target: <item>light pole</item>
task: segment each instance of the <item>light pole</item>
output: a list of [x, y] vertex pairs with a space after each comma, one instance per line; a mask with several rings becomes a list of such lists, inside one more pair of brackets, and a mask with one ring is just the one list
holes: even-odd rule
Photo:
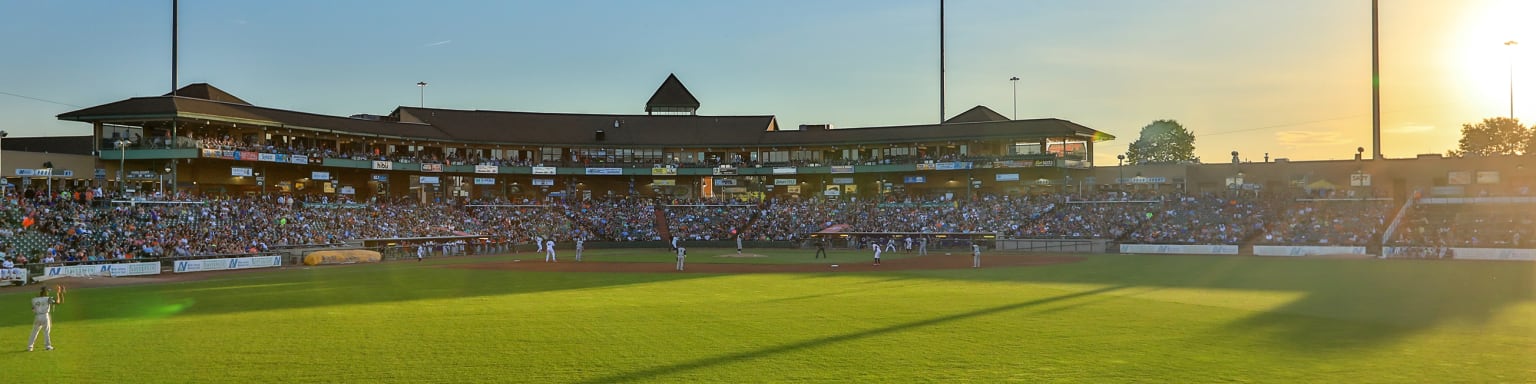
[[8, 132], [0, 129], [0, 197], [3, 197], [5, 195], [6, 187], [7, 182], [3, 174], [3, 139], [8, 136]]
[[46, 161], [43, 165], [47, 172], [47, 176], [46, 180], [48, 185], [47, 186], [48, 196], [49, 194], [48, 200], [53, 200], [55, 196], [52, 195], [52, 187], [51, 178], [53, 169], [53, 165], [50, 161]]
[[1019, 77], [1015, 76], [1009, 79], [1012, 84], [1013, 98], [1012, 96], [1013, 106], [1013, 119], [1017, 121], [1017, 83], [1020, 79]]
[[1123, 190], [1125, 182], [1124, 177], [1124, 172], [1123, 167], [1125, 158], [1125, 154], [1118, 154], [1117, 157], [1119, 164], [1117, 168], [1119, 173], [1119, 177], [1117, 180], [1117, 184], [1119, 184], [1120, 189]]
[[424, 108], [424, 90], [428, 83], [423, 81], [417, 83], [420, 91], [419, 107]]
[[118, 184], [121, 195], [126, 195], [126, 189], [125, 178], [126, 174], [125, 163], [126, 158], [125, 153], [127, 147], [133, 143], [131, 141], [124, 139], [120, 139], [114, 143], [120, 151], [120, 166], [118, 172]]
[[[161, 178], [160, 193], [164, 199], [170, 200], [165, 194], [165, 190], [166, 178], [171, 175], [172, 168], [168, 165], [163, 168], [163, 172]], [[170, 182], [174, 182], [174, 178], [172, 176]]]
[[1515, 55], [1514, 54], [1514, 47], [1518, 44], [1515, 40], [1511, 40], [1504, 43], [1505, 46], [1510, 47], [1509, 74], [1509, 111], [1510, 119], [1515, 119], [1514, 108], [1514, 91], [1513, 68]]

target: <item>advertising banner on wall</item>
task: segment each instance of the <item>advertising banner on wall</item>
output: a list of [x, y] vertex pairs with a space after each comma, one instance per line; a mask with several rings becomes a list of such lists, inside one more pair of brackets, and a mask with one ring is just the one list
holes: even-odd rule
[[837, 178], [833, 178], [832, 183], [833, 184], [843, 185], [854, 184], [854, 179], [850, 177], [841, 177]]
[[656, 179], [653, 181], [653, 185], [658, 186], [676, 186], [676, 179]]
[[372, 169], [377, 170], [391, 170], [393, 162], [387, 161], [380, 161], [376, 160], [372, 162]]
[[388, 180], [388, 175], [386, 174], [371, 174], [370, 176], [370, 180], [372, 181], [383, 182], [387, 182]]
[[926, 176], [904, 176], [904, 183], [909, 184], [921, 184], [926, 182]]
[[854, 173], [854, 166], [849, 165], [847, 166], [830, 166], [830, 173], [837, 174]]
[[419, 176], [419, 184], [439, 184], [439, 177], [435, 176]]
[[774, 179], [773, 185], [786, 186], [791, 185], [795, 185], [799, 182], [795, 179], [791, 178], [785, 179], [784, 177], [779, 179]]
[[537, 175], [556, 175], [556, 167], [542, 167], [536, 166], [532, 168], [532, 174]]
[[480, 174], [494, 174], [499, 172], [499, 167], [495, 165], [476, 165], [473, 172]]
[[673, 176], [677, 174], [677, 169], [672, 167], [653, 167], [651, 170], [651, 175], [656, 176]]
[[443, 172], [444, 168], [443, 164], [435, 163], [424, 163], [420, 165], [423, 172]]
[[585, 168], [585, 174], [590, 175], [622, 175], [622, 168]]
[[258, 161], [269, 162], [275, 162], [277, 158], [276, 154], [268, 153], [258, 153]]
[[312, 174], [311, 179], [316, 180], [330, 180], [331, 176], [329, 172], [323, 171], [313, 171]]
[[797, 167], [777, 167], [772, 169], [772, 174], [777, 175], [790, 175], [797, 174]]
[[536, 186], [554, 186], [554, 179], [537, 179], [532, 179], [531, 185]]
[[495, 178], [474, 178], [473, 183], [475, 185], [495, 185]]
[[1019, 174], [1013, 173], [1007, 174], [995, 174], [995, 181], [1003, 182], [1004, 181], [1019, 181]]
[[231, 176], [253, 176], [253, 169], [248, 167], [231, 167]]
[[309, 158], [305, 155], [289, 155], [289, 163], [296, 164], [308, 164]]

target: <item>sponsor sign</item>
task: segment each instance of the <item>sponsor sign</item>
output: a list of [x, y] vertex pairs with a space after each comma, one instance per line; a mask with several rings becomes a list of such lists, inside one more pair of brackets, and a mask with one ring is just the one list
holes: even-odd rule
[[231, 176], [254, 176], [253, 169], [248, 167], [231, 167]]
[[656, 176], [675, 176], [677, 173], [677, 169], [672, 167], [653, 167], [651, 170], [651, 175]]
[[774, 179], [773, 185], [784, 186], [795, 185], [799, 182], [794, 178], [786, 179], [780, 178], [782, 179]]
[[713, 175], [722, 175], [727, 176], [732, 175], [736, 175], [739, 173], [735, 167], [727, 165], [722, 165], [713, 169]]
[[495, 165], [475, 165], [474, 169], [474, 173], [481, 174], [494, 174], [499, 173], [499, 167]]
[[201, 157], [208, 158], [220, 158], [220, 151], [216, 149], [208, 149], [206, 148], [201, 150]]
[[355, 188], [351, 186], [344, 186], [339, 189], [338, 193], [340, 194], [347, 195], [351, 195], [355, 194]]
[[1238, 245], [1179, 245], [1157, 244], [1120, 244], [1120, 253], [1145, 254], [1213, 254], [1234, 255], [1238, 253]]
[[1007, 174], [995, 174], [995, 181], [1003, 182], [1004, 181], [1019, 181], [1019, 174], [1013, 173]]
[[275, 162], [284, 163], [288, 163], [289, 161], [289, 155], [285, 154], [276, 154], [275, 157]]
[[1500, 181], [1500, 173], [1497, 171], [1477, 171], [1475, 174], [1475, 182], [1478, 184], [1498, 184]]
[[832, 184], [837, 184], [841, 185], [854, 184], [854, 178], [848, 177], [841, 177], [832, 179]]
[[926, 176], [904, 176], [904, 184], [919, 184], [926, 183]]
[[268, 153], [258, 153], [258, 161], [269, 162], [274, 162], [278, 160], [276, 154]]
[[676, 186], [676, 179], [655, 179], [652, 184], [656, 186]]
[[1472, 180], [1472, 171], [1452, 171], [1448, 173], [1448, 184], [1453, 185], [1462, 185], [1471, 184]]
[[842, 166], [830, 166], [830, 173], [835, 174], [839, 174], [854, 173], [854, 166], [848, 165]]
[[480, 178], [478, 177], [473, 179], [473, 185], [495, 185], [495, 178]]
[[392, 170], [392, 162], [388, 161], [382, 161], [376, 160], [372, 162], [372, 169], [377, 170]]
[[155, 179], [159, 176], [155, 172], [146, 170], [140, 170], [138, 171], [129, 171], [126, 176], [127, 178], [132, 179]]
[[173, 272], [178, 273], [243, 269], [278, 267], [281, 266], [281, 256], [258, 256], [256, 257], [228, 258], [193, 260], [179, 260], [174, 263]]
[[1120, 183], [1139, 184], [1162, 184], [1167, 182], [1167, 177], [1148, 177], [1136, 176], [1138, 177], [1126, 178], [1121, 178], [1117, 179]]
[[1272, 246], [1254, 245], [1254, 254], [1260, 256], [1302, 256], [1325, 255], [1341, 255], [1345, 254], [1358, 255], [1366, 255], [1366, 247], [1338, 246]]
[[934, 163], [934, 170], [950, 170], [971, 169], [973, 162], [943, 162], [941, 163]]
[[296, 164], [308, 164], [309, 158], [305, 155], [289, 155], [289, 163]]
[[418, 180], [419, 184], [439, 184], [439, 177], [435, 176], [420, 176]]
[[537, 175], [556, 175], [556, 167], [542, 167], [536, 166], [532, 168], [532, 174]]
[[33, 169], [15, 169], [15, 176], [35, 176], [36, 171]]
[[714, 185], [719, 186], [734, 186], [738, 185], [736, 179], [719, 178], [714, 180]]
[[422, 163], [421, 166], [421, 171], [426, 172], [443, 172], [444, 167], [443, 164], [437, 163]]
[[260, 154], [255, 152], [237, 151], [237, 156], [239, 160], [246, 161], [258, 161]]
[[388, 174], [370, 174], [370, 181], [384, 182], [388, 182]]
[[542, 179], [534, 178], [531, 183], [534, 186], [554, 186], [554, 179]]
[[331, 180], [331, 174], [327, 171], [313, 171], [312, 174], [311, 179], [316, 180]]
[[585, 175], [622, 175], [622, 168], [585, 168]]
[[841, 196], [841, 188], [834, 185], [826, 186], [824, 192], [824, 196]]
[[797, 174], [797, 167], [776, 167], [772, 169], [772, 174], [777, 175], [790, 175]]
[[745, 193], [747, 192], [745, 187], [727, 187], [722, 189], [722, 193]]
[[801, 187], [798, 185], [794, 185], [792, 186], [787, 186], [785, 190], [787, 193], [794, 194], [799, 194], [801, 191]]
[[160, 274], [160, 264], [156, 262], [147, 262], [145, 263], [133, 263], [86, 265], [64, 266], [49, 267], [44, 269], [44, 273], [40, 280], [46, 280], [61, 277], [82, 277], [151, 275]]
[[934, 164], [930, 163], [920, 163], [915, 165], [915, 169], [918, 170], [935, 170], [935, 168]]

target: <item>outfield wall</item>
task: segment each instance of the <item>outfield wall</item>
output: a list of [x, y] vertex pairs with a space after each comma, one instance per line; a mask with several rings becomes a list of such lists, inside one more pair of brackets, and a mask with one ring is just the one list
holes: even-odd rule
[[1363, 246], [1286, 246], [1254, 245], [1252, 254], [1260, 256], [1303, 256], [1326, 255], [1367, 255], [1367, 248]]
[[124, 263], [63, 266], [57, 266], [44, 268], [43, 275], [36, 280], [46, 280], [62, 277], [124, 276], [156, 275], [161, 273], [160, 262], [141, 262], [139, 263]]
[[280, 256], [258, 256], [253, 257], [207, 259], [195, 260], [181, 260], [175, 261], [173, 271], [179, 273], [226, 270], [278, 267], [282, 265]]
[[1141, 254], [1190, 254], [1213, 255], [1235, 255], [1239, 253], [1239, 246], [1235, 245], [1213, 244], [1187, 245], [1169, 244], [1120, 244], [1120, 253]]
[[994, 249], [1033, 252], [1058, 252], [1081, 253], [1102, 253], [1108, 250], [1109, 241], [1102, 239], [999, 239], [995, 241]]
[[[1460, 260], [1503, 260], [1536, 261], [1536, 249], [1481, 248], [1449, 248], [1453, 259]], [[1423, 247], [1385, 247], [1383, 251], [1388, 257], [1409, 258], [1436, 258], [1435, 253], [1439, 248]]]

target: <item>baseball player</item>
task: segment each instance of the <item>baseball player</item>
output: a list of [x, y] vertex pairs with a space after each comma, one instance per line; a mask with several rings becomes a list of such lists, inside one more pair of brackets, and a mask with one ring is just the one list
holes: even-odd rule
[[919, 239], [919, 244], [918, 255], [921, 256], [927, 255], [928, 245], [928, 237], [924, 236]]
[[736, 236], [736, 250], [738, 255], [742, 255], [743, 243], [742, 236], [739, 232]]
[[827, 258], [826, 245], [826, 240], [821, 238], [817, 238], [815, 243], [817, 250], [814, 258]]
[[973, 242], [971, 245], [973, 256], [973, 268], [979, 268], [981, 263], [981, 251], [979, 243]]
[[882, 249], [879, 243], [877, 242], [871, 244], [874, 251], [874, 261], [873, 265], [878, 267], [881, 263], [881, 255]]
[[56, 286], [56, 296], [50, 298], [48, 288], [45, 286], [40, 289], [38, 297], [32, 299], [31, 303], [34, 314], [34, 322], [32, 334], [29, 340], [27, 351], [33, 351], [38, 333], [40, 332], [44, 334], [45, 342], [45, 350], [53, 350], [54, 348], [51, 343], [51, 317], [50, 313], [53, 306], [62, 303], [62, 297], [65, 290], [63, 286]]
[[904, 253], [911, 253], [913, 249], [913, 238], [909, 236], [904, 238]]
[[580, 262], [582, 261], [582, 252], [584, 249], [584, 239], [578, 236], [575, 241], [575, 261]]
[[417, 256], [419, 262], [423, 260], [428, 250], [425, 244], [420, 244], [417, 247], [416, 257]]
[[535, 235], [534, 242], [537, 247], [535, 253], [544, 252], [544, 244], [542, 236]]
[[553, 238], [547, 240], [543, 247], [546, 253], [545, 262], [557, 262], [555, 250], [553, 249], [554, 245]]
[[686, 249], [679, 246], [676, 250], [677, 260], [676, 267], [676, 271], [684, 271], [686, 253]]
[[678, 241], [679, 243], [679, 238], [675, 235], [674, 234], [671, 238], [671, 242], [670, 243], [671, 249], [676, 250], [679, 248]]
[[894, 238], [888, 238], [886, 244], [886, 251], [890, 252], [894, 252], [896, 249], [896, 242]]

